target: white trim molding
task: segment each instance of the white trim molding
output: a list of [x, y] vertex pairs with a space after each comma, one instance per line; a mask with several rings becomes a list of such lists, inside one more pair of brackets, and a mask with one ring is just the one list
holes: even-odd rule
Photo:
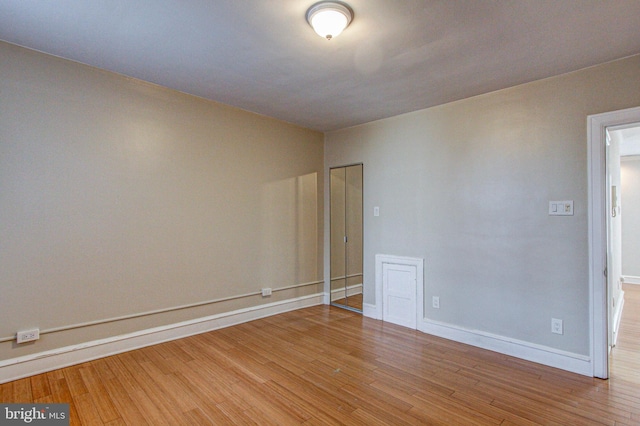
[[[175, 306], [149, 311], [130, 314], [117, 317], [107, 318], [81, 323], [73, 324], [69, 324], [59, 327], [47, 329], [43, 329], [39, 331], [40, 336], [51, 333], [64, 331], [125, 320], [180, 310], [219, 303], [248, 297], [261, 295], [261, 291], [257, 291], [251, 293], [241, 294], [222, 298]], [[304, 283], [296, 284], [284, 287], [272, 288], [273, 293], [323, 283], [323, 281], [313, 281]], [[15, 340], [15, 335], [0, 338], [0, 343]]]
[[418, 324], [418, 330], [433, 335], [458, 342], [545, 365], [588, 376], [592, 375], [591, 360], [589, 356], [572, 353], [541, 345], [476, 330], [472, 330], [432, 320], [425, 319]]
[[265, 317], [299, 309], [323, 304], [323, 293], [315, 294], [257, 306], [200, 318], [112, 337], [83, 343], [16, 358], [0, 361], [0, 383], [7, 382], [57, 369], [156, 344], [231, 326]]
[[622, 279], [624, 284], [627, 284], [640, 285], [640, 277], [636, 276], [623, 276]]
[[640, 122], [640, 107], [587, 116], [587, 126], [588, 186], [588, 221], [590, 310], [589, 317], [591, 334], [590, 349], [592, 364], [592, 376], [607, 379], [609, 374], [608, 361], [608, 300], [607, 285], [604, 273], [606, 266], [607, 231], [606, 226], [606, 131], [607, 127], [626, 125]]
[[374, 319], [379, 319], [381, 318], [377, 318], [377, 309], [376, 305], [373, 304], [363, 303], [363, 316]]
[[[592, 368], [590, 356], [577, 354], [502, 336], [476, 330], [472, 330], [424, 318], [423, 320], [418, 322], [418, 331], [461, 343], [519, 358], [587, 376], [592, 376]], [[375, 305], [364, 304], [363, 316], [375, 319], [381, 319], [376, 317], [378, 310]]]

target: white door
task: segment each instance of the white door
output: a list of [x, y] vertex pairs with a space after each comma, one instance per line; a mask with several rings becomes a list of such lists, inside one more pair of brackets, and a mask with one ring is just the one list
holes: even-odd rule
[[382, 266], [383, 284], [383, 320], [396, 324], [414, 329], [417, 329], [417, 317], [416, 313], [417, 305], [417, 268], [413, 265], [394, 264], [385, 262]]
[[608, 191], [606, 195], [607, 241], [607, 287], [608, 309], [608, 347], [616, 346], [617, 328], [620, 313], [621, 279], [622, 253], [621, 242], [622, 238], [621, 227], [620, 191], [621, 187], [620, 140], [617, 130], [607, 131], [606, 162], [606, 178]]

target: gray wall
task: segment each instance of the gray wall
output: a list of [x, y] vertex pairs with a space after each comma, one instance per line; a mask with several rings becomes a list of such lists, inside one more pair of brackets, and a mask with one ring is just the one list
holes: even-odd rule
[[622, 275], [640, 278], [640, 156], [621, 157], [622, 185], [622, 207], [623, 211], [622, 216]]
[[[0, 339], [12, 338], [16, 331], [34, 327], [44, 330], [72, 327], [68, 331], [45, 334], [36, 344], [0, 343], [0, 360], [54, 348], [204, 316], [322, 292], [322, 283], [274, 292], [270, 298], [243, 295], [259, 292], [262, 287], [282, 288], [322, 280], [323, 175], [323, 134], [278, 121], [0, 42]], [[139, 317], [143, 313], [238, 296], [234, 300]], [[104, 324], [82, 327], [75, 326], [98, 321]], [[130, 316], [135, 318], [116, 321], [109, 320]]]
[[[640, 105], [640, 56], [544, 80], [327, 134], [325, 138], [325, 168], [357, 162], [364, 162], [365, 260], [365, 303], [375, 306], [374, 255], [383, 254], [425, 258], [425, 299], [429, 301], [434, 294], [440, 297], [440, 310], [433, 310], [430, 303], [425, 304], [425, 317], [459, 327], [503, 336], [583, 355], [589, 354], [589, 312], [587, 202], [587, 115]], [[549, 200], [574, 200], [574, 217], [548, 216]], [[551, 334], [551, 317], [564, 319], [564, 335]], [[380, 217], [373, 217], [373, 206], [380, 206]]]

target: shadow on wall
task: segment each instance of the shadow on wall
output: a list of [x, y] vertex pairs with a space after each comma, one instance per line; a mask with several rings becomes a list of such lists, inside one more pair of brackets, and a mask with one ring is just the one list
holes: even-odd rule
[[[300, 284], [318, 281], [318, 217], [317, 213], [318, 193], [318, 177], [316, 172], [309, 174], [268, 183], [261, 190], [261, 235], [259, 240], [260, 248], [260, 259], [256, 259], [260, 269], [260, 276], [265, 280], [261, 286], [278, 288], [295, 283]], [[277, 246], [280, 250], [273, 250]]]

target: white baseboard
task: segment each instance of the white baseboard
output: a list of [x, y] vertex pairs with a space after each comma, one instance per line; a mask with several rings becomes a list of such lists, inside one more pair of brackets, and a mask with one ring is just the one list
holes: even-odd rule
[[363, 316], [374, 319], [379, 320], [383, 319], [382, 318], [378, 316], [378, 311], [376, 305], [369, 304], [365, 303], [363, 303]]
[[640, 285], [640, 277], [636, 276], [623, 276], [622, 278], [624, 283], [627, 284], [633, 284]]
[[589, 356], [567, 352], [548, 347], [475, 330], [471, 330], [425, 319], [418, 324], [418, 329], [423, 332], [458, 342], [467, 344], [507, 355], [591, 377], [593, 373], [593, 366]]
[[[461, 343], [467, 344], [507, 355], [591, 377], [593, 376], [593, 366], [589, 356], [567, 352], [548, 347], [475, 330], [470, 330], [444, 323], [425, 319], [417, 324], [419, 331]], [[363, 303], [363, 316], [382, 321], [382, 312], [376, 305]]]
[[[522, 359], [588, 376], [593, 376], [593, 367], [589, 356], [562, 351], [553, 348], [482, 332], [475, 330], [470, 330], [444, 323], [425, 319], [417, 324], [419, 331], [461, 343], [467, 344]], [[382, 320], [382, 314], [375, 305], [364, 303], [363, 308], [363, 316], [374, 319]]]
[[140, 331], [65, 347], [21, 357], [0, 361], [0, 383], [3, 383], [92, 360], [152, 345], [214, 330], [302, 308], [323, 304], [324, 293], [316, 294], [252, 307]]

